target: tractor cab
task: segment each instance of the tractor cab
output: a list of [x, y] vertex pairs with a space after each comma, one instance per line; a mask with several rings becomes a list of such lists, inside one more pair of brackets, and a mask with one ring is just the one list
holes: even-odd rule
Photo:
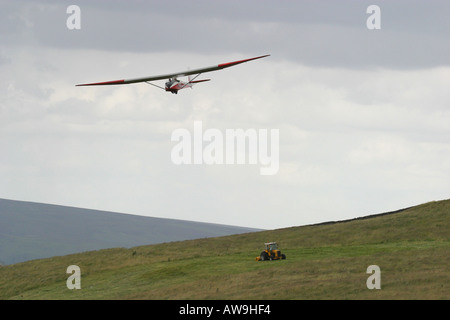
[[267, 250], [271, 251], [279, 249], [278, 248], [277, 243], [275, 242], [271, 242], [269, 243], [265, 243], [266, 249]]

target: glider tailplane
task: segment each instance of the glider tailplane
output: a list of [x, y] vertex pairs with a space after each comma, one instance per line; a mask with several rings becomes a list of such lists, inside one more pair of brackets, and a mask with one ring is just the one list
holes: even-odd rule
[[197, 77], [191, 78], [190, 74], [188, 77], [188, 83], [187, 83], [192, 90], [194, 84], [203, 82], [210, 81], [211, 79], [195, 80], [193, 80]]
[[198, 80], [190, 81], [190, 83], [195, 84], [195, 83], [199, 83], [209, 81], [212, 79], [204, 79], [202, 80]]

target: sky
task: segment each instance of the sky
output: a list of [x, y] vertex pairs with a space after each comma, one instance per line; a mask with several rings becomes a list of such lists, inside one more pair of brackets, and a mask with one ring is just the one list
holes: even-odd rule
[[[450, 192], [450, 25], [448, 1], [275, 1], [259, 0], [221, 1], [50, 1], [0, 0], [0, 198], [47, 203], [141, 215], [270, 229], [341, 220], [400, 209], [430, 201], [448, 199]], [[181, 128], [193, 133], [195, 122], [201, 122], [204, 130], [211, 129], [224, 133], [230, 129], [279, 131], [279, 168], [275, 175], [261, 175], [259, 164], [175, 164], [170, 155], [176, 143], [170, 139], [174, 131]], [[143, 77], [200, 68], [267, 54], [271, 56], [201, 76], [212, 80], [173, 95], [143, 83], [121, 86], [75, 87], [80, 83]], [[79, 29], [67, 28], [74, 12], [66, 10], [71, 4], [79, 7]], [[379, 29], [369, 28], [367, 22], [373, 19], [379, 23]], [[367, 10], [370, 5], [378, 5], [379, 15]]]

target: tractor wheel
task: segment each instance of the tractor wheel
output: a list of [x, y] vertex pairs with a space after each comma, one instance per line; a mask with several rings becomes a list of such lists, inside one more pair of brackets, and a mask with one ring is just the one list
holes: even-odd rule
[[261, 261], [264, 261], [268, 260], [269, 257], [268, 256], [267, 252], [263, 251], [262, 253], [261, 251], [260, 259], [261, 257]]
[[282, 254], [281, 257], [281, 259], [286, 259], [286, 258], [285, 254]]

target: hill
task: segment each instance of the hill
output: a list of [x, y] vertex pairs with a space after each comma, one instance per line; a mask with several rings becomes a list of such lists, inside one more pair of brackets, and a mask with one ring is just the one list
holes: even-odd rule
[[[258, 299], [450, 299], [449, 253], [450, 245], [449, 226], [450, 200], [423, 204], [393, 213], [334, 223], [296, 227], [213, 238], [192, 240], [136, 247], [128, 249], [110, 249], [26, 262], [0, 268], [0, 299]], [[258, 262], [254, 260], [267, 241], [277, 241], [287, 260]], [[78, 265], [81, 270], [81, 290], [70, 290], [65, 286], [69, 275], [65, 273], [68, 265]], [[367, 267], [376, 264], [381, 270], [381, 289], [368, 289], [366, 283], [368, 279]]]
[[130, 248], [134, 246], [208, 237], [213, 237], [253, 231], [257, 229], [189, 221], [148, 217], [95, 210], [84, 209], [64, 206], [0, 199], [0, 264], [6, 265], [30, 260], [86, 251], [118, 247]]

